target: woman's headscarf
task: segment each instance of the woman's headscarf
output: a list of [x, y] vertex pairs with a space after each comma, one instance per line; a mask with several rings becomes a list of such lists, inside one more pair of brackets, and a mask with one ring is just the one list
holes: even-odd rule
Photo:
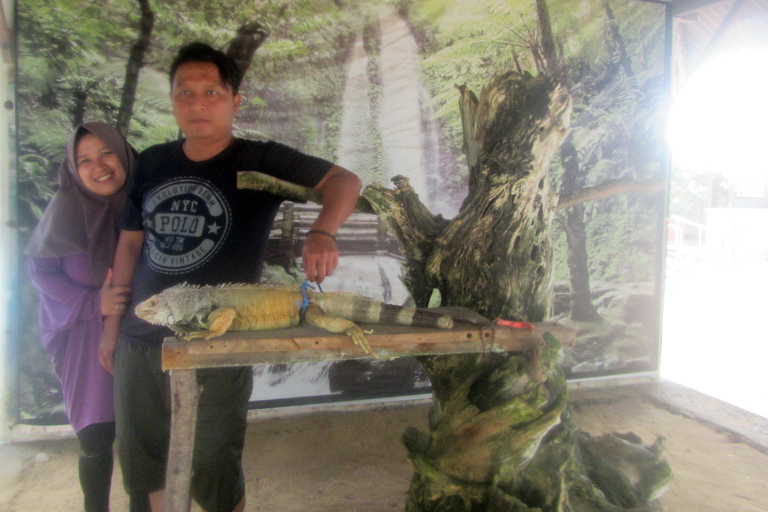
[[[101, 286], [106, 277], [107, 269], [111, 267], [117, 243], [118, 233], [116, 221], [127, 198], [130, 176], [137, 153], [118, 132], [115, 128], [105, 123], [84, 123], [75, 128], [70, 135], [66, 149], [66, 157], [59, 170], [59, 189], [51, 200], [33, 233], [25, 251], [26, 255], [38, 257], [60, 257], [82, 253], [89, 254], [91, 264], [90, 273], [92, 286]], [[120, 161], [126, 174], [126, 183], [112, 196], [102, 196], [94, 193], [86, 188], [77, 171], [76, 158], [76, 144], [87, 131], [100, 139], [113, 151]]]

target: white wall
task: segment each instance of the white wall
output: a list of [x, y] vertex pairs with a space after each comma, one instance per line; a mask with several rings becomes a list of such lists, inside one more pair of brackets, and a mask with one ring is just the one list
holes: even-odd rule
[[8, 358], [10, 341], [8, 337], [8, 312], [14, 298], [12, 284], [15, 280], [17, 245], [16, 231], [10, 226], [15, 218], [15, 201], [12, 196], [15, 192], [15, 173], [11, 172], [11, 164], [14, 153], [11, 146], [15, 141], [9, 140], [10, 122], [15, 122], [13, 109], [7, 109], [4, 104], [10, 99], [15, 106], [15, 96], [10, 85], [13, 79], [13, 56], [9, 40], [11, 31], [7, 27], [13, 27], [12, 1], [0, 0], [5, 27], [0, 28], [2, 37], [0, 41], [3, 47], [0, 51], [0, 408], [0, 443], [8, 441], [10, 425], [9, 406], [10, 399], [9, 388]]
[[705, 245], [710, 257], [718, 261], [766, 261], [768, 254], [768, 209], [760, 208], [706, 208], [706, 241]]

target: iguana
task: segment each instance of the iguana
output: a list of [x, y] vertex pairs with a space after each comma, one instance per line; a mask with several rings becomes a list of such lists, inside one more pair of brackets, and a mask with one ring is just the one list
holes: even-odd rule
[[376, 356], [364, 336], [363, 331], [353, 322], [384, 323], [428, 327], [451, 328], [454, 324], [451, 316], [421, 309], [407, 308], [388, 304], [356, 294], [340, 292], [318, 293], [306, 284], [299, 287], [277, 287], [239, 284], [214, 286], [198, 286], [183, 284], [169, 288], [138, 304], [135, 309], [136, 315], [149, 323], [167, 326], [186, 340], [198, 338], [209, 339], [231, 331], [265, 330], [297, 326], [302, 319], [302, 314], [307, 323], [331, 332], [346, 334], [367, 353]]

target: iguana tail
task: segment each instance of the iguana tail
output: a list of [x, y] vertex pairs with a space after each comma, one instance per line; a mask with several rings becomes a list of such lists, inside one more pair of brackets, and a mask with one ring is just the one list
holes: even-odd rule
[[452, 316], [423, 309], [408, 308], [384, 303], [370, 298], [354, 294], [341, 292], [318, 293], [309, 291], [309, 300], [318, 305], [329, 315], [342, 317], [354, 322], [371, 323], [384, 323], [425, 327], [451, 328], [453, 324]]

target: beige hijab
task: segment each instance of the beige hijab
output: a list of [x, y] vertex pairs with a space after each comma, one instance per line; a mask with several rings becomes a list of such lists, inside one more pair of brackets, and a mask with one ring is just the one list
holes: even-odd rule
[[[91, 265], [90, 272], [92, 286], [101, 286], [112, 263], [119, 233], [115, 223], [127, 198], [131, 171], [137, 153], [113, 127], [105, 123], [84, 123], [75, 128], [69, 138], [66, 149], [66, 157], [59, 170], [59, 189], [49, 203], [32, 235], [25, 251], [27, 255], [37, 257], [60, 257], [82, 253], [88, 253]], [[102, 140], [118, 157], [126, 173], [126, 182], [120, 190], [111, 196], [101, 196], [88, 190], [83, 183], [77, 171], [76, 158], [76, 144], [87, 131]]]

